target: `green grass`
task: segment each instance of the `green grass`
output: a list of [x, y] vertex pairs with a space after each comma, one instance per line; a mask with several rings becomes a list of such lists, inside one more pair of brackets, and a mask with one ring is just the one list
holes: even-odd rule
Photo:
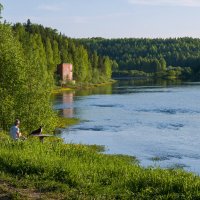
[[60, 128], [65, 128], [79, 123], [80, 121], [80, 119], [76, 118], [72, 118], [58, 117], [57, 127]]
[[[200, 177], [190, 173], [187, 173], [181, 170], [146, 169], [139, 166], [134, 158], [129, 156], [115, 155], [106, 155], [99, 153], [95, 146], [87, 146], [75, 144], [63, 144], [62, 140], [58, 139], [46, 139], [44, 143], [40, 143], [37, 139], [31, 138], [25, 141], [13, 141], [8, 138], [5, 133], [0, 132], [0, 180], [5, 182], [5, 186], [11, 184], [13, 188], [28, 190], [34, 194], [39, 194], [45, 199], [55, 198], [60, 199], [193, 199], [200, 199]], [[13, 195], [13, 199], [22, 199], [24, 193], [19, 193], [13, 190], [13, 194], [10, 190], [8, 195]], [[5, 192], [6, 188], [1, 185], [0, 190]]]
[[55, 87], [52, 92], [52, 94], [55, 94], [64, 92], [73, 91], [73, 89], [68, 87]]
[[53, 91], [52, 90], [52, 94], [55, 94], [65, 92], [71, 91], [79, 89], [89, 89], [103, 86], [108, 85], [110, 85], [116, 83], [116, 80], [111, 79], [109, 80], [102, 81], [98, 83], [89, 83], [85, 82], [77, 83], [74, 85], [67, 84], [64, 86], [63, 87], [59, 86], [55, 87]]

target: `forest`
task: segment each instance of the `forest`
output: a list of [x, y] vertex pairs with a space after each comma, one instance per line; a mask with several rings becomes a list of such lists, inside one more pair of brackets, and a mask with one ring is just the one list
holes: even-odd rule
[[[53, 109], [51, 102], [51, 94], [56, 85], [60, 84], [59, 78], [56, 74], [57, 65], [61, 63], [73, 63], [73, 76], [77, 84], [98, 83], [109, 81], [111, 77], [113, 61], [107, 56], [100, 56], [95, 52], [89, 51], [82, 45], [77, 44], [71, 39], [60, 33], [55, 29], [44, 27], [42, 25], [34, 24], [28, 19], [26, 23], [22, 24], [20, 23], [12, 24], [0, 22], [0, 97], [1, 101], [0, 108], [0, 127], [7, 131], [16, 118], [20, 118], [24, 125], [24, 132], [29, 132], [41, 124], [45, 125], [48, 132], [54, 130], [58, 123], [58, 115]], [[3, 7], [4, 6], [0, 6], [0, 12]]]
[[79, 43], [84, 45], [91, 51], [97, 51], [98, 54], [102, 56], [109, 56], [112, 60], [118, 64], [119, 68], [113, 68], [114, 72], [125, 72], [129, 74], [133, 73], [140, 72], [140, 74], [153, 73], [159, 76], [165, 75], [185, 77], [190, 77], [199, 78], [200, 64], [200, 39], [186, 37], [184, 38], [153, 39], [144, 38], [138, 39], [134, 38], [114, 39], [95, 38], [85, 39], [79, 39]]
[[47, 70], [51, 72], [51, 73], [55, 73], [57, 65], [61, 63], [73, 63], [73, 74], [74, 78], [77, 82], [81, 82], [96, 83], [106, 81], [111, 78], [112, 70], [111, 70], [113, 63], [108, 56], [98, 56], [96, 52], [87, 50], [83, 45], [76, 44], [74, 41], [63, 34], [60, 33], [55, 29], [36, 24], [32, 24], [28, 18], [27, 23], [22, 24], [20, 23], [13, 24], [12, 28], [17, 39], [19, 40], [23, 47], [23, 49], [27, 49], [30, 45], [29, 41], [32, 40], [35, 42], [36, 46], [40, 52], [40, 59], [43, 64], [47, 66]]

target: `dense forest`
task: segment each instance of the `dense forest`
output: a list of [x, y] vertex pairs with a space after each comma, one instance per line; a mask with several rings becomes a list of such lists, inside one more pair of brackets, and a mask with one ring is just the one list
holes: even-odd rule
[[185, 37], [187, 38], [180, 38], [158, 39], [136, 39], [132, 38], [128, 39], [108, 39], [98, 38], [84, 39], [80, 39], [79, 42], [87, 47], [90, 51], [97, 51], [98, 54], [102, 56], [109, 56], [112, 60], [116, 61], [119, 66], [120, 67], [113, 70], [117, 71], [127, 71], [130, 73], [134, 71], [134, 70], [141, 71], [148, 73], [153, 73], [162, 74], [163, 72], [174, 73], [182, 74], [184, 76], [194, 76], [194, 73], [198, 78], [200, 69], [200, 39], [195, 39]]
[[29, 19], [26, 23], [22, 24], [20, 23], [14, 24], [12, 27], [15, 35], [22, 45], [24, 49], [28, 49], [32, 45], [29, 41], [32, 40], [35, 46], [40, 52], [40, 59], [43, 64], [47, 66], [48, 71], [54, 73], [58, 64], [63, 63], [73, 63], [73, 75], [76, 82], [83, 82], [96, 83], [106, 81], [111, 78], [112, 70], [111, 70], [113, 63], [108, 56], [98, 56], [96, 52], [92, 51], [88, 51], [83, 45], [76, 44], [73, 40], [60, 33], [55, 29], [41, 26], [43, 25], [32, 24]]
[[[71, 39], [60, 33], [56, 30], [51, 28], [47, 28], [37, 24], [32, 24], [30, 20], [23, 24], [20, 23], [12, 24], [0, 22], [0, 97], [1, 101], [0, 108], [0, 127], [7, 131], [16, 118], [18, 118], [22, 121], [24, 129], [27, 133], [41, 125], [45, 125], [47, 131], [53, 131], [59, 122], [58, 116], [53, 109], [51, 102], [51, 97], [52, 91], [56, 84], [60, 83], [56, 73], [57, 65], [64, 62], [73, 64], [73, 76], [77, 84], [90, 83], [102, 83], [111, 79], [113, 61], [107, 56], [98, 56], [96, 52], [89, 51], [82, 45], [77, 44]], [[0, 3], [0, 14], [3, 7]]]

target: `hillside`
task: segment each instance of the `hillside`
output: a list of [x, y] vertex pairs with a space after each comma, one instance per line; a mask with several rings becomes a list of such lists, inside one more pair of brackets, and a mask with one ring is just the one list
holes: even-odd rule
[[200, 70], [200, 39], [188, 38], [180, 38], [158, 39], [136, 39], [134, 38], [114, 39], [92, 38], [90, 39], [80, 39], [79, 42], [87, 47], [90, 51], [97, 51], [98, 54], [102, 56], [108, 56], [117, 62], [119, 66], [119, 71], [126, 70], [136, 70], [143, 71], [149, 73], [153, 73], [162, 71], [169, 67], [181, 67], [182, 69], [187, 68], [188, 72], [190, 68], [194, 74]]

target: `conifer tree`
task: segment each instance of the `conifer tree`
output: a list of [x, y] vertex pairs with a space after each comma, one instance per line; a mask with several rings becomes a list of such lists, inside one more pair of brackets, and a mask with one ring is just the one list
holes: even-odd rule
[[60, 54], [57, 41], [55, 40], [54, 39], [52, 48], [53, 50], [53, 58], [54, 66], [56, 66], [61, 63]]
[[3, 9], [3, 6], [0, 2], [0, 20], [2, 18], [1, 15], [1, 13]]
[[47, 63], [47, 67], [49, 71], [54, 71], [55, 65], [54, 67], [54, 63], [53, 52], [51, 42], [49, 38], [47, 36], [45, 43], [45, 48]]
[[108, 79], [110, 79], [112, 74], [112, 63], [108, 56], [107, 56], [103, 58], [105, 59], [104, 60], [103, 65], [104, 63], [103, 68], [103, 75]]

